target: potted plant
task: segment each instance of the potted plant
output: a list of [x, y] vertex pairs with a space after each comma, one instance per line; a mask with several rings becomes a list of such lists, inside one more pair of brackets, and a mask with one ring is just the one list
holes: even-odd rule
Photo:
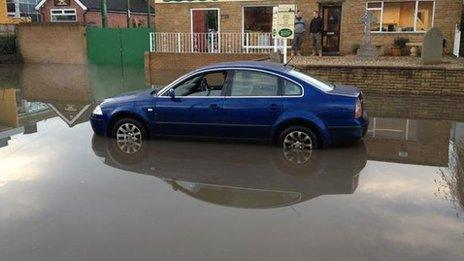
[[402, 37], [395, 37], [393, 45], [391, 49], [391, 54], [394, 56], [401, 56], [405, 47], [406, 47], [406, 43], [410, 42], [409, 41], [409, 39]]

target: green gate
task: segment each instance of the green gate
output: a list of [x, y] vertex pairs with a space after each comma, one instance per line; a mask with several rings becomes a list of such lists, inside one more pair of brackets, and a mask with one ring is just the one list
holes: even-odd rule
[[144, 52], [149, 50], [149, 33], [154, 31], [152, 28], [101, 28], [89, 27], [87, 30], [87, 49], [88, 63], [96, 65], [134, 66], [143, 67], [144, 63]]

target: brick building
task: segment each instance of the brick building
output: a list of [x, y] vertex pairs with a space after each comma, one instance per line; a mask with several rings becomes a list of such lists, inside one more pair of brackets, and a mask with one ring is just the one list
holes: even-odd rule
[[[80, 22], [89, 25], [101, 26], [102, 22], [101, 13], [101, 0], [41, 0], [34, 9], [40, 12], [42, 22]], [[126, 6], [127, 0], [107, 0], [108, 27], [126, 27], [127, 25]], [[131, 18], [131, 27], [146, 27], [147, 23], [147, 0], [131, 0], [130, 12]], [[151, 13], [154, 17], [154, 10], [152, 7]]]
[[[421, 41], [427, 29], [434, 26], [441, 29], [447, 42], [446, 51], [452, 50], [453, 46], [455, 27], [461, 20], [461, 12], [462, 0], [304, 0], [155, 0], [157, 15], [155, 19], [155, 25], [157, 32], [174, 32], [197, 33], [215, 31], [222, 33], [251, 33], [255, 32], [270, 33], [272, 25], [272, 6], [288, 3], [295, 4], [309, 23], [313, 10], [319, 10], [324, 20], [325, 27], [323, 35], [323, 50], [325, 54], [343, 54], [350, 53], [353, 46], [362, 42], [363, 32], [362, 16], [367, 9], [373, 13], [372, 36], [373, 44], [384, 50], [388, 53], [394, 39], [399, 36], [407, 38], [414, 42]], [[304, 52], [308, 52], [310, 43], [309, 38], [305, 43]]]

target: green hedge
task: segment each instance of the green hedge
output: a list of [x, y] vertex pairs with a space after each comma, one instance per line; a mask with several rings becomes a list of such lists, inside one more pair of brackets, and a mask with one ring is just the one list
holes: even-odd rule
[[17, 53], [16, 52], [16, 39], [15, 35], [0, 35], [0, 55], [13, 54]]

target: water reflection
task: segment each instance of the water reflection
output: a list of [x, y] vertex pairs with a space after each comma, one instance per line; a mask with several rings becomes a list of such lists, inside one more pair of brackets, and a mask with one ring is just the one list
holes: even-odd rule
[[[9, 106], [8, 112], [12, 113], [15, 109], [19, 115], [24, 107], [28, 107], [29, 112], [34, 106], [46, 110], [52, 111], [47, 116], [59, 116], [70, 128], [80, 123], [88, 121], [89, 115], [98, 102], [105, 98], [125, 92], [147, 88], [144, 76], [144, 70], [137, 68], [105, 67], [65, 64], [25, 64], [5, 67], [0, 67], [0, 90], [4, 90], [0, 102], [3, 104], [10, 103], [6, 100], [16, 100], [17, 108]], [[1, 114], [0, 123], [10, 121], [7, 115]]]
[[0, 88], [0, 147], [7, 146], [11, 136], [18, 134], [29, 134], [37, 132], [37, 122], [49, 118], [53, 116], [48, 107], [41, 103], [35, 102], [29, 102], [26, 100], [21, 98], [20, 93], [17, 89], [11, 88]]
[[141, 174], [156, 176], [171, 185], [173, 189], [198, 199], [212, 203], [229, 206], [247, 208], [271, 208], [294, 204], [312, 199], [321, 195], [336, 194], [350, 194], [354, 192], [358, 184], [358, 174], [365, 166], [367, 159], [366, 150], [363, 142], [349, 147], [315, 151], [307, 151], [285, 150], [266, 146], [243, 144], [224, 144], [205, 142], [159, 140], [140, 143], [117, 141], [97, 136], [93, 136], [92, 147], [96, 155], [102, 158], [105, 164], [112, 167]]
[[[22, 260], [45, 259], [69, 260], [96, 259], [108, 255], [108, 247], [113, 248], [112, 259], [133, 259], [132, 253], [139, 253], [142, 259], [178, 260], [188, 256], [196, 260], [251, 259], [280, 260], [284, 259], [359, 260], [393, 259], [442, 260], [462, 260], [463, 146], [458, 142], [464, 138], [464, 102], [451, 97], [430, 98], [416, 97], [381, 97], [367, 94], [367, 108], [372, 122], [364, 142], [353, 146], [301, 152], [283, 151], [274, 147], [240, 143], [158, 140], [123, 146], [103, 137], [92, 137], [92, 130], [86, 120], [95, 103], [109, 96], [146, 87], [143, 71], [61, 65], [23, 65], [13, 69], [0, 67], [0, 146], [10, 145], [0, 149], [0, 195], [6, 199], [0, 210], [0, 260]], [[152, 82], [160, 86], [172, 80], [176, 72], [161, 72]], [[332, 252], [334, 244], [341, 250]], [[289, 244], [281, 238], [292, 238]], [[92, 249], [90, 254], [82, 249]]]

